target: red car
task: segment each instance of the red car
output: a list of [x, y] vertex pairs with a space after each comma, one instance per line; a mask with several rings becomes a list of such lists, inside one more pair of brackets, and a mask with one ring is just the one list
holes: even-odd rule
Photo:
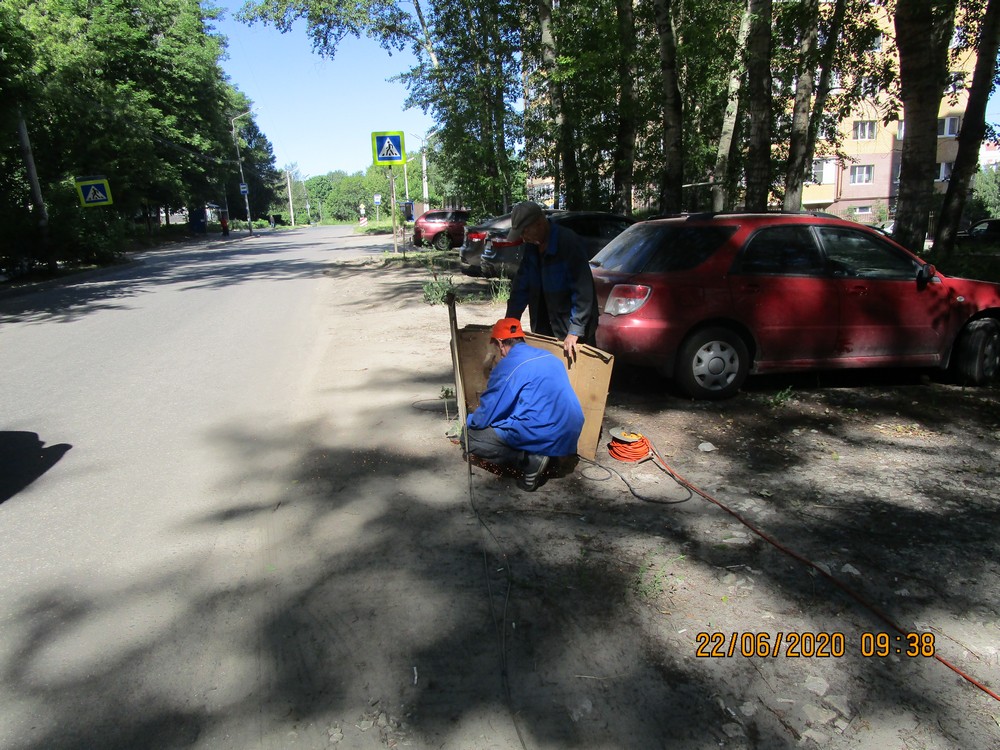
[[749, 374], [813, 369], [903, 366], [953, 368], [961, 382], [982, 386], [996, 379], [1000, 365], [1000, 284], [948, 277], [886, 237], [859, 224], [820, 214], [704, 214], [650, 221], [632, 226], [609, 244], [591, 260], [601, 311], [596, 344], [622, 361], [655, 366], [673, 380], [685, 394], [695, 398], [716, 399], [735, 395]]
[[449, 209], [427, 211], [415, 220], [413, 230], [412, 241], [415, 246], [431, 245], [438, 250], [445, 250], [462, 245], [466, 224], [469, 218], [469, 212], [465, 210]]

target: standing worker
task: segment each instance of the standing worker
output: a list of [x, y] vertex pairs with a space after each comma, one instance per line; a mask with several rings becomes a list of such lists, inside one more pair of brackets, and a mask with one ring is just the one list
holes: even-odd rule
[[519, 319], [527, 307], [532, 332], [562, 339], [565, 353], [571, 362], [576, 359], [577, 343], [594, 345], [598, 316], [597, 297], [585, 244], [577, 234], [565, 227], [560, 227], [550, 222], [536, 202], [527, 201], [514, 205], [508, 241], [523, 238], [525, 245], [520, 265], [513, 281], [506, 312], [506, 317]]
[[227, 214], [223, 213], [220, 216], [220, 223], [223, 237], [228, 237], [230, 233], [229, 230], [229, 225], [228, 218]]
[[495, 464], [514, 466], [524, 472], [517, 485], [530, 493], [538, 487], [551, 458], [575, 454], [584, 419], [582, 407], [570, 383], [565, 364], [553, 354], [525, 343], [520, 320], [505, 317], [496, 323], [491, 332], [491, 344], [497, 348], [500, 358], [490, 375], [477, 409], [468, 416], [463, 442], [468, 453]]

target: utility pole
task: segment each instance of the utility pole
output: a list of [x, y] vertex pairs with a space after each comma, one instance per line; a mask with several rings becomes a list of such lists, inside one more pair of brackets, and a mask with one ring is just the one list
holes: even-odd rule
[[291, 223], [294, 228], [295, 225], [295, 219], [291, 183], [291, 170], [286, 166], [286, 181]]
[[246, 185], [238, 140], [235, 128], [235, 121], [245, 116], [250, 114], [252, 110], [249, 110], [231, 119], [232, 131], [234, 142], [236, 146], [240, 175], [241, 190], [244, 196], [245, 205], [248, 228], [250, 236], [253, 236], [252, 219], [251, 219], [248, 195], [248, 192], [243, 192], [243, 186]]
[[31, 188], [32, 201], [34, 208], [38, 213], [38, 225], [41, 236], [41, 251], [50, 271], [56, 271], [55, 256], [50, 253], [49, 242], [49, 220], [46, 206], [44, 202], [34, 160], [26, 123], [20, 107], [18, 105], [18, 131], [22, 154]]

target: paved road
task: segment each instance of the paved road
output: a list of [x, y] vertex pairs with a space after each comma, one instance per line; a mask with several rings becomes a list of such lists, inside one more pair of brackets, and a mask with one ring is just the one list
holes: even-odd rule
[[[436, 338], [444, 355], [406, 367], [399, 355], [418, 353], [423, 345], [398, 343], [366, 360], [350, 342], [377, 342], [383, 330], [401, 328], [392, 299], [352, 299], [350, 272], [328, 272], [331, 261], [382, 254], [392, 243], [350, 236], [349, 229], [319, 228], [210, 241], [145, 254], [138, 265], [57, 288], [0, 299], [0, 727], [0, 748], [181, 747], [386, 747], [407, 736], [415, 709], [403, 707], [406, 686], [426, 686], [431, 665], [455, 658], [456, 643], [440, 637], [435, 613], [457, 607], [469, 613], [484, 605], [476, 544], [467, 551], [473, 573], [469, 581], [437, 576], [434, 591], [423, 592], [405, 571], [438, 564], [408, 540], [408, 522], [387, 524], [380, 513], [404, 518], [413, 506], [379, 452], [362, 450], [369, 425], [410, 412], [421, 395], [434, 397], [448, 377], [446, 322]], [[423, 472], [424, 521], [442, 529], [455, 522], [468, 537], [471, 521], [451, 511], [462, 502], [461, 481], [438, 487], [434, 467], [414, 462], [407, 471]], [[474, 704], [497, 701], [498, 682], [483, 686], [453, 685]], [[419, 430], [410, 436], [401, 416], [396, 436], [421, 451]], [[490, 710], [476, 714], [475, 727], [499, 723]], [[510, 726], [492, 732], [499, 748], [510, 742]], [[486, 647], [484, 673], [495, 673], [495, 655]], [[434, 654], [416, 658], [423, 642], [433, 643]], [[425, 717], [447, 702], [432, 696]], [[480, 639], [483, 623], [477, 620], [469, 640]], [[438, 585], [450, 593], [435, 602]]]

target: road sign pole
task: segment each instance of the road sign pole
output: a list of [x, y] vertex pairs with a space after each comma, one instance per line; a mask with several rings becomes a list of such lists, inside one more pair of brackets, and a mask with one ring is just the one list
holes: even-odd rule
[[390, 165], [391, 203], [391, 209], [392, 217], [394, 253], [398, 253], [397, 221], [395, 176], [392, 168]]

